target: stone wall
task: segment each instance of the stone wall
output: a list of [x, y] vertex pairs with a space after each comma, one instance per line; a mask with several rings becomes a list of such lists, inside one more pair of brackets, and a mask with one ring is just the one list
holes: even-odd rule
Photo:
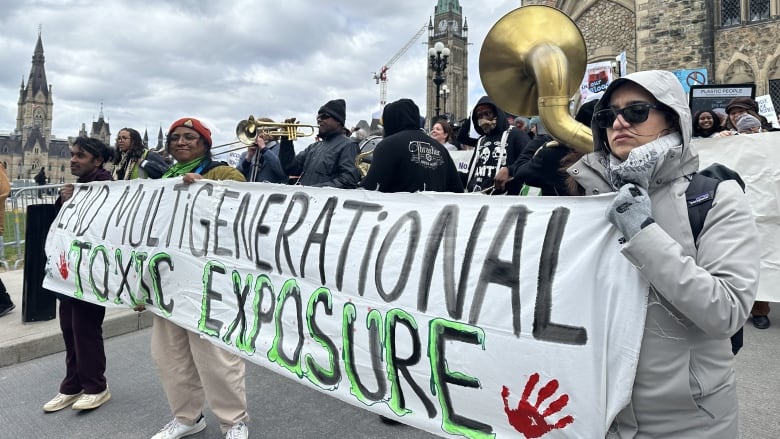
[[656, 0], [637, 0], [636, 5], [637, 35], [637, 70], [658, 69], [670, 70], [704, 68], [712, 71], [713, 62], [712, 39], [712, 24], [707, 4], [712, 1], [700, 0], [676, 0], [672, 1]]
[[778, 63], [780, 56], [780, 46], [777, 42], [780, 37], [780, 22], [776, 20], [738, 27], [720, 29], [715, 32], [714, 46], [715, 50], [715, 78], [710, 82], [723, 83], [756, 82], [756, 95], [769, 94], [768, 85], [769, 80], [780, 79], [780, 67]]
[[[589, 62], [614, 59], [616, 55], [625, 50], [627, 55], [629, 72], [651, 69], [673, 70], [707, 68], [709, 84], [755, 82], [757, 95], [769, 94], [769, 80], [780, 80], [780, 46], [777, 42], [780, 35], [780, 16], [775, 15], [768, 20], [755, 23], [746, 22], [736, 27], [720, 28], [720, 1], [709, 0], [523, 0], [522, 5], [544, 5], [558, 8], [573, 18], [582, 32], [586, 42]], [[772, 13], [780, 13], [780, 0], [771, 0]], [[774, 96], [776, 105], [780, 103], [780, 96]], [[743, 10], [743, 19], [748, 16]]]

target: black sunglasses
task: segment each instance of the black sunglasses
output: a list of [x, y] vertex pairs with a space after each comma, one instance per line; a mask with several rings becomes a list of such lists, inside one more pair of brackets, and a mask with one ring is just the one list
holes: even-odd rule
[[661, 107], [657, 105], [649, 103], [635, 103], [626, 106], [620, 109], [608, 108], [600, 110], [594, 114], [594, 118], [597, 123], [598, 127], [606, 129], [612, 128], [617, 116], [621, 115], [625, 121], [631, 124], [636, 124], [644, 122], [648, 119], [651, 108], [661, 111]]

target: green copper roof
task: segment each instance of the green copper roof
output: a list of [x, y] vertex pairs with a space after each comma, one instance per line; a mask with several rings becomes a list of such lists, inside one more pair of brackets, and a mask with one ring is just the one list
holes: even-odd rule
[[449, 12], [453, 12], [458, 14], [462, 14], [462, 10], [458, 0], [439, 0], [435, 9], [435, 13], [436, 15], [445, 13]]

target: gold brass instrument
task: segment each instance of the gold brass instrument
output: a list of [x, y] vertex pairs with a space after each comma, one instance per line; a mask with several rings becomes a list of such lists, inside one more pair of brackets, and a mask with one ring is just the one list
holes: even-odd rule
[[294, 123], [269, 122], [257, 120], [251, 115], [245, 120], [241, 120], [236, 127], [236, 135], [239, 141], [246, 145], [253, 145], [258, 134], [262, 133], [272, 137], [285, 137], [294, 140], [300, 137], [314, 136], [316, 126]]
[[578, 90], [586, 69], [586, 47], [584, 39], [576, 24], [566, 15], [553, 7], [534, 5], [519, 7], [505, 15], [489, 30], [481, 49], [479, 64], [481, 80], [485, 90], [499, 108], [514, 115], [531, 116], [538, 114], [549, 134], [558, 141], [580, 152], [587, 153], [593, 150], [592, 132], [590, 128], [576, 121], [569, 111], [569, 100]]
[[359, 144], [359, 152], [355, 158], [355, 164], [361, 175], [361, 179], [366, 176], [370, 167], [373, 157], [373, 152], [378, 143], [383, 140], [383, 136], [372, 135], [362, 140]]

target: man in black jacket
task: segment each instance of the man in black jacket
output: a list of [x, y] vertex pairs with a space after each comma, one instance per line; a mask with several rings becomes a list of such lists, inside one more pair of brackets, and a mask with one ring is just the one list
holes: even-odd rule
[[[279, 154], [279, 158], [286, 173], [292, 176], [299, 176], [298, 183], [305, 186], [311, 186], [345, 188], [356, 188], [360, 178], [360, 174], [354, 160], [358, 153], [358, 145], [351, 139], [344, 135], [345, 111], [346, 105], [344, 99], [335, 99], [328, 102], [319, 109], [317, 119], [319, 129], [318, 135], [321, 140], [310, 145], [302, 152], [295, 154], [293, 142], [289, 139], [282, 139]], [[296, 119], [289, 119], [285, 122], [294, 122]]]
[[463, 187], [455, 165], [447, 149], [420, 129], [420, 114], [418, 106], [411, 99], [401, 99], [385, 106], [382, 117], [386, 137], [374, 148], [372, 163], [367, 174], [361, 183], [363, 188], [385, 192], [409, 192], [426, 191], [449, 192], [463, 192]]

